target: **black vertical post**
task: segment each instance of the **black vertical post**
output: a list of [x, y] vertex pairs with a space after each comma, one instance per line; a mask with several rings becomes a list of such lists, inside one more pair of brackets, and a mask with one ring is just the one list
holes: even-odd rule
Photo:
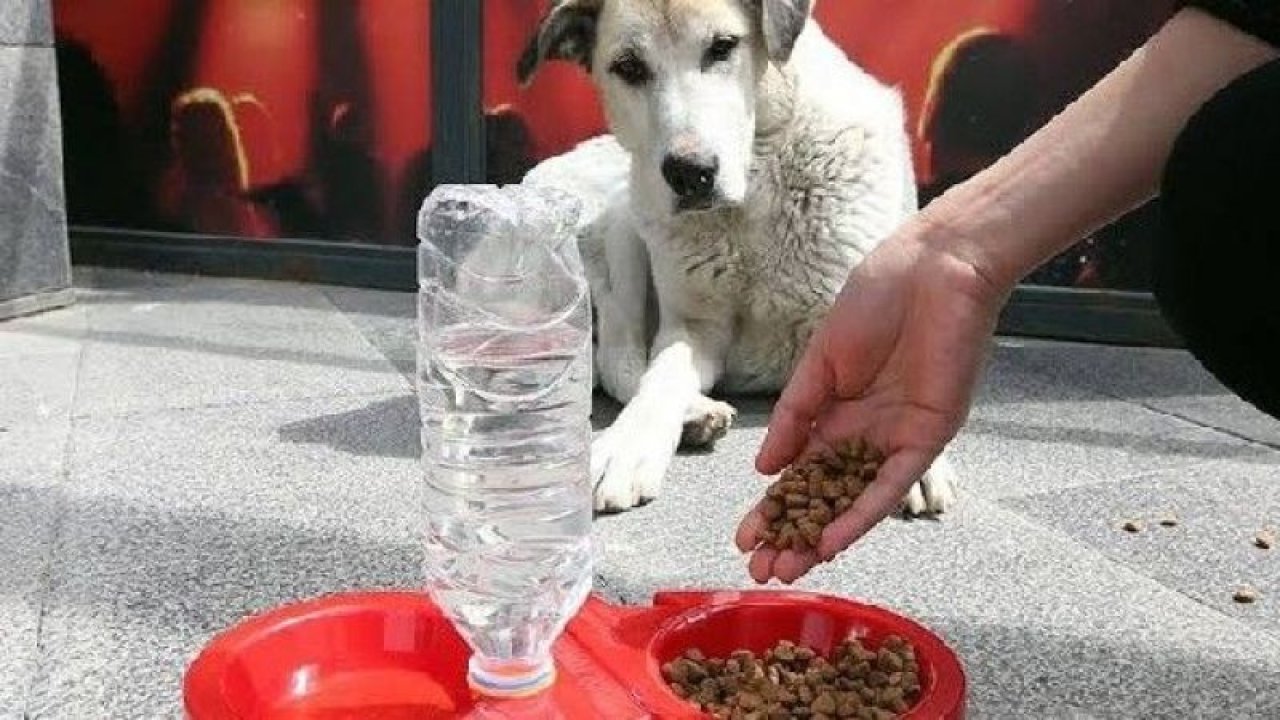
[[485, 182], [486, 174], [486, 156], [483, 109], [483, 0], [433, 0], [431, 13], [434, 93], [434, 137], [432, 143], [432, 184]]

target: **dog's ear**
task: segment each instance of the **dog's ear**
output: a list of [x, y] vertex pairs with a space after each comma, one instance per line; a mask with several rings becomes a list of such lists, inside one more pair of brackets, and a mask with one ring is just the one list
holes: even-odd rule
[[766, 49], [770, 59], [778, 63], [786, 62], [790, 57], [798, 39], [805, 27], [813, 7], [813, 0], [755, 0], [760, 4], [761, 23]]
[[577, 63], [590, 70], [592, 54], [595, 46], [597, 22], [604, 0], [555, 0], [550, 10], [540, 23], [538, 30], [520, 57], [517, 66], [517, 78], [522, 85], [527, 85], [541, 64], [550, 60], [564, 60]]

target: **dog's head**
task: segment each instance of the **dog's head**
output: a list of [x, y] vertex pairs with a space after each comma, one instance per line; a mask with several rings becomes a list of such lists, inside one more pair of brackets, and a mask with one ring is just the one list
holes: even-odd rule
[[668, 197], [675, 211], [705, 210], [745, 201], [756, 126], [757, 94], [769, 63], [786, 63], [810, 15], [812, 0], [561, 0], [555, 2], [520, 60], [517, 72], [522, 83], [527, 83], [542, 62], [559, 59], [577, 63], [589, 70], [599, 88], [612, 133], [634, 155], [636, 179], [650, 197]]

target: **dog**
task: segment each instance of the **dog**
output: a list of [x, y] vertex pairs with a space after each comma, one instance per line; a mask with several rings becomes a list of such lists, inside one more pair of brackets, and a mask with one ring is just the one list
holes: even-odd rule
[[[780, 392], [853, 267], [917, 209], [916, 187], [901, 95], [857, 66], [827, 37], [812, 16], [811, 0], [561, 0], [552, 5], [517, 64], [518, 79], [526, 86], [543, 62], [575, 62], [588, 71], [601, 97], [610, 132], [535, 166], [522, 182], [569, 191], [584, 202], [580, 239], [594, 310], [596, 383], [624, 406], [616, 420], [593, 441], [590, 462], [597, 511], [626, 511], [657, 498], [669, 466], [680, 447], [709, 446], [725, 434], [735, 418], [735, 408], [708, 393], [753, 394]], [[944, 452], [905, 496], [902, 508], [912, 514], [945, 512], [953, 503], [955, 474]]]

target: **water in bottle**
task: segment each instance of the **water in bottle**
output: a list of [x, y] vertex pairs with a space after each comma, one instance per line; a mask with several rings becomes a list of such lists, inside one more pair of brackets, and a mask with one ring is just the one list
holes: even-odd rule
[[589, 476], [591, 380], [591, 314], [586, 281], [573, 228], [578, 206], [564, 194], [518, 186], [440, 186], [426, 199], [419, 217], [419, 393], [428, 524], [425, 567], [429, 591], [472, 648], [470, 678], [474, 688], [495, 698], [536, 694], [555, 678], [550, 648], [586, 598], [592, 581], [592, 497]]

